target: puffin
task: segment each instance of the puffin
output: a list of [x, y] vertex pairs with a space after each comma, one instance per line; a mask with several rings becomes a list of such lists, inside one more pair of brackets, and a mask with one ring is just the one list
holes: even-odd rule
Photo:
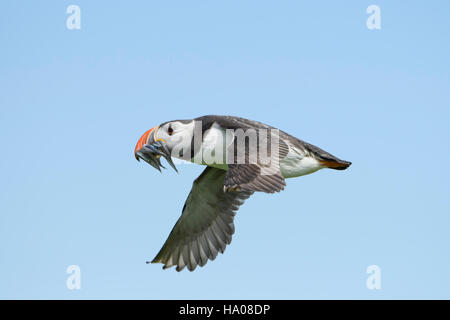
[[203, 267], [209, 260], [214, 260], [220, 251], [223, 255], [226, 246], [230, 244], [235, 231], [234, 218], [240, 206], [255, 192], [273, 193], [283, 191], [286, 185], [285, 179], [307, 175], [325, 168], [337, 170], [346, 170], [352, 162], [342, 160], [323, 150], [267, 124], [235, 116], [208, 115], [192, 119], [168, 121], [154, 127], [144, 133], [137, 142], [134, 152], [136, 159], [144, 161], [160, 171], [164, 167], [160, 158], [166, 159], [167, 163], [178, 172], [172, 157], [206, 166], [204, 170], [194, 182], [182, 209], [182, 213], [156, 257], [146, 263], [161, 263], [165, 269], [176, 265], [176, 271], [182, 271], [186, 266], [189, 271], [194, 271], [197, 266]]

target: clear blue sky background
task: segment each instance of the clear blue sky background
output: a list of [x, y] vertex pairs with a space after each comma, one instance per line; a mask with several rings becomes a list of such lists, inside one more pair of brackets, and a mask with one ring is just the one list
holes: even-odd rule
[[[0, 3], [0, 298], [155, 298], [162, 299], [262, 298], [266, 299], [333, 298], [388, 299], [395, 298], [450, 298], [450, 197], [449, 173], [450, 67], [450, 3], [446, 1], [206, 1], [7, 1]], [[161, 266], [144, 264], [157, 253], [180, 214], [193, 180], [204, 170], [201, 166], [179, 165], [179, 175], [170, 170], [160, 174], [151, 167], [134, 159], [133, 149], [142, 132], [167, 120], [191, 118], [207, 114], [236, 115], [268, 123], [354, 163], [347, 171], [323, 170], [310, 176], [289, 180], [285, 191], [277, 195], [257, 194], [247, 201], [236, 217], [236, 233], [225, 254], [192, 273], [161, 270]], [[382, 30], [372, 32], [366, 28], [366, 8], [373, 3], [381, 6]], [[382, 270], [382, 290], [366, 289], [366, 267], [375, 264]], [[66, 7], [73, 3], [81, 7], [81, 30], [66, 29]], [[81, 290], [66, 289], [66, 267], [75, 264], [81, 266]]]

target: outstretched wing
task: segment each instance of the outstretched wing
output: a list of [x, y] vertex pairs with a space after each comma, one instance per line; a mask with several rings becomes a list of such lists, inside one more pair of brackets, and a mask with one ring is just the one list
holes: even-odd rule
[[186, 267], [192, 272], [198, 265], [204, 266], [208, 260], [214, 260], [219, 252], [223, 253], [227, 244], [231, 243], [232, 236], [235, 230], [233, 221], [237, 210], [253, 192], [249, 191], [235, 192], [224, 192], [223, 188], [226, 171], [211, 167], [207, 167], [195, 181], [183, 208], [182, 214], [172, 230], [161, 250], [151, 263], [164, 263], [164, 269], [177, 265], [176, 270], [180, 271]]

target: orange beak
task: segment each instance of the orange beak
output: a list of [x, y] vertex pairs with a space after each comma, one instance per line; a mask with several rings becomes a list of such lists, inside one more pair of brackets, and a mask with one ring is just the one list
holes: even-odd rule
[[136, 159], [138, 159], [138, 156], [135, 154], [140, 150], [141, 150], [143, 146], [149, 142], [149, 138], [153, 130], [154, 130], [158, 127], [156, 126], [152, 128], [144, 133], [138, 141], [135, 148], [135, 151], [134, 151]]

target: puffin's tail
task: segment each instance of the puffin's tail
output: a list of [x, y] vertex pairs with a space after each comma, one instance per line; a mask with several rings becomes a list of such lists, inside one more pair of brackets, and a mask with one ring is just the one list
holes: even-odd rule
[[337, 170], [344, 170], [348, 168], [352, 163], [348, 161], [342, 160], [327, 152], [322, 149], [310, 144], [303, 142], [302, 143], [303, 145], [316, 160], [324, 167]]
[[319, 163], [323, 166], [331, 169], [340, 170], [344, 170], [348, 168], [352, 163], [348, 161], [341, 160], [336, 158], [332, 159], [319, 159]]

